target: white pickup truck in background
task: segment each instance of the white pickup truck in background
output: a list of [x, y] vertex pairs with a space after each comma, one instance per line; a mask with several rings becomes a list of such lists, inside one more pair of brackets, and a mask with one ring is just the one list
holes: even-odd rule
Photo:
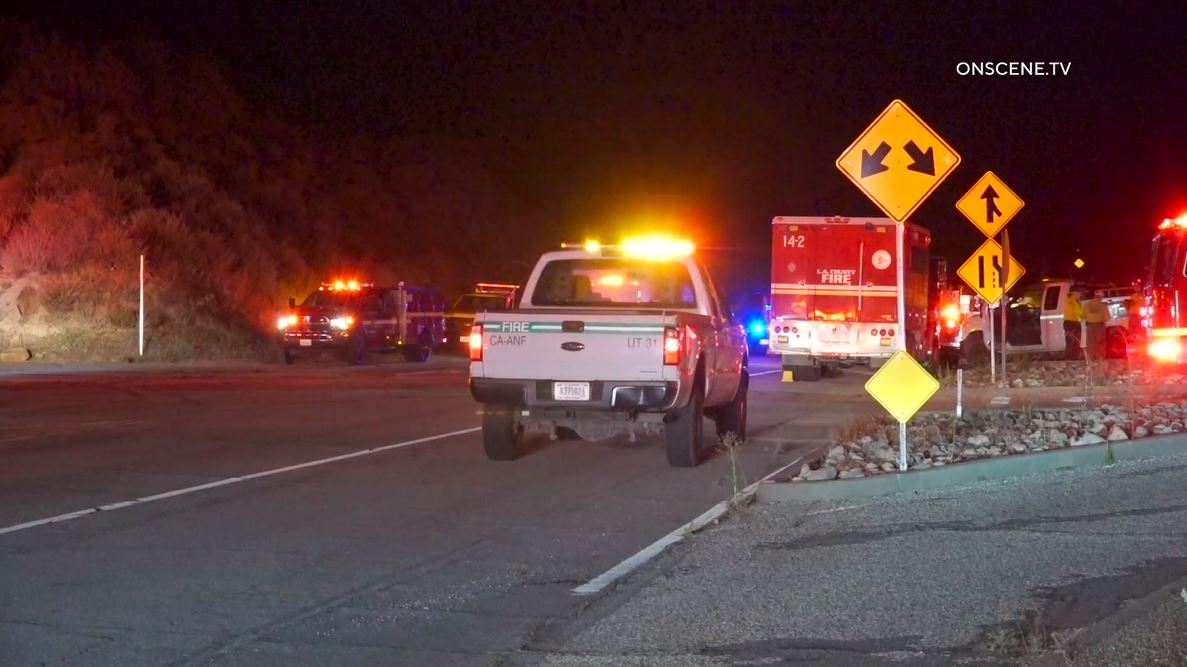
[[[1081, 323], [1080, 349], [1068, 356], [1064, 326], [1064, 312], [1069, 291], [1076, 292], [1082, 301], [1086, 294], [1095, 290], [1109, 311], [1111, 319], [1106, 323], [1105, 338], [1106, 356], [1110, 358], [1127, 358], [1128, 350], [1136, 348], [1135, 337], [1142, 333], [1130, 330], [1129, 300], [1135, 291], [1133, 286], [1092, 285], [1078, 284], [1066, 279], [1046, 279], [1027, 287], [1018, 294], [1007, 298], [1008, 304], [1005, 345], [1007, 353], [1062, 353], [1066, 356], [1082, 357], [1086, 334]], [[989, 332], [985, 329], [990, 310], [983, 305], [964, 319], [959, 336], [961, 355], [968, 359], [977, 360], [988, 355]], [[993, 318], [996, 343], [1000, 346], [1000, 314]]]
[[693, 244], [658, 238], [628, 240], [618, 247], [587, 243], [585, 247], [544, 253], [526, 283], [519, 309], [478, 313], [470, 338], [470, 387], [473, 397], [483, 405], [483, 439], [487, 457], [498, 461], [518, 458], [525, 430], [546, 429], [554, 439], [569, 431], [590, 440], [626, 433], [633, 440], [637, 434], [664, 436], [669, 464], [687, 468], [698, 464], [703, 454], [703, 416], [714, 418], [719, 438], [732, 431], [740, 439], [745, 437], [748, 378], [747, 340], [743, 326], [732, 317], [703, 265], [693, 256]]

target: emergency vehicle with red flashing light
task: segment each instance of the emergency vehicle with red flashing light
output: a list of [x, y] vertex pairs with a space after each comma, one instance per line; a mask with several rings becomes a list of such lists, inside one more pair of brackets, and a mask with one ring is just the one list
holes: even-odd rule
[[[772, 220], [772, 234], [770, 352], [782, 355], [784, 371], [790, 371], [792, 380], [817, 380], [830, 366], [849, 360], [878, 367], [897, 351], [905, 350], [923, 363], [932, 363], [935, 350], [934, 317], [929, 306], [929, 262], [930, 232], [914, 223], [899, 224], [888, 218], [806, 217], [783, 216]], [[905, 296], [905, 321], [899, 321], [897, 298], [901, 290]]]
[[444, 294], [436, 288], [399, 285], [394, 288], [386, 288], [355, 280], [337, 280], [322, 284], [299, 305], [290, 298], [288, 312], [281, 315], [277, 324], [284, 351], [285, 362], [291, 364], [302, 353], [331, 351], [338, 352], [353, 365], [365, 363], [370, 352], [401, 350], [408, 361], [427, 362], [434, 348], [444, 341], [444, 312], [446, 305]]
[[572, 434], [591, 440], [622, 434], [664, 435], [668, 464], [681, 467], [697, 466], [704, 451], [702, 417], [713, 417], [719, 437], [729, 433], [745, 438], [748, 384], [747, 336], [741, 324], [733, 318], [690, 241], [659, 237], [637, 237], [611, 247], [592, 242], [542, 254], [529, 277], [518, 310], [477, 313], [470, 338], [470, 391], [483, 406], [483, 440], [487, 457], [497, 460], [517, 459], [526, 430], [544, 429], [554, 438]]
[[512, 309], [520, 286], [515, 284], [478, 282], [473, 290], [459, 297], [445, 313], [446, 327], [446, 345], [464, 350], [468, 349], [469, 333], [477, 312]]
[[1146, 336], [1146, 350], [1150, 357], [1160, 362], [1181, 363], [1187, 360], [1184, 348], [1187, 343], [1187, 317], [1182, 316], [1182, 308], [1187, 305], [1187, 250], [1185, 240], [1187, 236], [1187, 213], [1176, 218], [1164, 219], [1159, 225], [1152, 242], [1150, 259], [1143, 296], [1143, 303], [1139, 310], [1140, 324]]
[[[1110, 358], [1125, 358], [1134, 344], [1133, 322], [1129, 318], [1131, 298], [1136, 290], [1132, 287], [1084, 283], [1065, 278], [1044, 278], [1040, 282], [1026, 286], [1016, 295], [1006, 297], [1006, 331], [1004, 345], [1006, 352], [1055, 353], [1067, 354], [1064, 314], [1069, 294], [1074, 294], [1082, 301], [1095, 292], [1109, 312], [1109, 319], [1105, 324], [1105, 355]], [[985, 323], [991, 319], [994, 329], [992, 339], [1001, 349], [1001, 310], [992, 310], [982, 300], [979, 304], [965, 317], [961, 332], [961, 355], [970, 361], [984, 358], [989, 352], [988, 343], [990, 336]], [[1083, 344], [1087, 339], [1085, 326], [1082, 322], [1079, 337], [1081, 349], [1072, 351], [1071, 357], [1083, 356]]]

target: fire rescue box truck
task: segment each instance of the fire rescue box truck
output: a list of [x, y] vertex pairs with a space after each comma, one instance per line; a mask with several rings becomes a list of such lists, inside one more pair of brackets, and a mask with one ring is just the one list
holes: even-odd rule
[[[782, 356], [784, 370], [792, 380], [816, 380], [832, 366], [846, 360], [878, 367], [897, 351], [906, 350], [923, 363], [934, 361], [934, 318], [929, 307], [929, 232], [916, 224], [898, 224], [888, 218], [808, 217], [775, 217], [772, 222], [771, 311], [769, 350]], [[897, 297], [901, 288], [905, 294], [905, 322], [899, 321]], [[903, 284], [899, 284], [901, 262]]]
[[1182, 313], [1182, 308], [1187, 306], [1187, 243], [1187, 214], [1177, 218], [1164, 220], [1159, 226], [1152, 243], [1150, 261], [1144, 293], [1144, 303], [1139, 309], [1140, 326], [1146, 337], [1148, 355], [1157, 361], [1167, 363], [1184, 363], [1187, 359], [1184, 348], [1187, 343], [1187, 318]]

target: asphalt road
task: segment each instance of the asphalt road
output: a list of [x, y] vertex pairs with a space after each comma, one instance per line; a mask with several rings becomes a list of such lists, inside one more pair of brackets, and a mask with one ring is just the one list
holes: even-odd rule
[[[552, 441], [538, 435], [520, 461], [501, 464], [484, 459], [462, 359], [437, 358], [425, 365], [390, 359], [355, 369], [332, 362], [278, 366], [107, 369], [84, 373], [61, 367], [0, 377], [0, 660], [8, 665], [487, 665], [515, 659], [531, 635], [574, 614], [587, 602], [572, 591], [725, 499], [736, 473], [730, 457], [718, 454], [693, 470], [668, 468], [660, 440]], [[858, 373], [814, 384], [780, 383], [775, 359], [755, 359], [751, 386], [750, 441], [742, 450], [738, 470], [750, 482], [819, 446], [831, 428], [874, 408], [858, 388], [867, 377]]]

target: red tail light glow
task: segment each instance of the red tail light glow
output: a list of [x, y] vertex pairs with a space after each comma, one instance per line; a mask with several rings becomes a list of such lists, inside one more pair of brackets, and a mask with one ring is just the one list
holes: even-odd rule
[[472, 327], [469, 336], [468, 344], [469, 352], [469, 359], [472, 361], [482, 361], [483, 356], [482, 339], [483, 328], [481, 324], [475, 323]]
[[1180, 351], [1180, 345], [1178, 340], [1172, 339], [1158, 339], [1148, 345], [1148, 355], [1160, 362], [1173, 362], [1177, 361]]
[[681, 355], [684, 345], [683, 329], [679, 329], [672, 327], [665, 327], [664, 334], [663, 361], [664, 365], [678, 365], [681, 359]]

